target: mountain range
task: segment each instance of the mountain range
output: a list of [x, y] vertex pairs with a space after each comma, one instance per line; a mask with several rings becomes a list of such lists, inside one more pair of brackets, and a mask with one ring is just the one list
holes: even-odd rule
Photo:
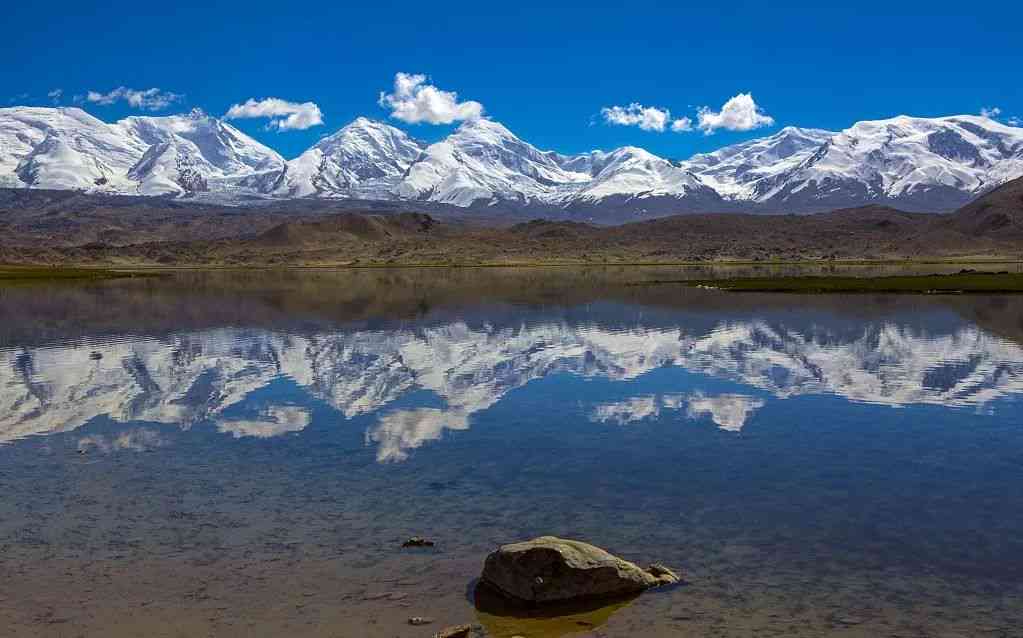
[[537, 216], [616, 221], [689, 212], [809, 213], [872, 204], [889, 205], [906, 211], [941, 212], [956, 209], [995, 187], [1023, 175], [1023, 128], [1007, 126], [987, 117], [963, 115], [937, 118], [902, 117], [860, 122], [841, 132], [786, 127], [774, 134], [680, 161], [661, 158], [635, 146], [568, 156], [539, 149], [522, 140], [498, 122], [484, 118], [467, 121], [439, 143], [426, 144], [385, 123], [360, 117], [290, 161], [221, 119], [196, 110], [186, 115], [126, 118], [111, 125], [77, 108], [12, 107], [0, 110], [0, 187], [81, 190], [100, 193], [171, 197], [230, 204], [306, 199], [430, 202], [471, 210], [512, 211]]

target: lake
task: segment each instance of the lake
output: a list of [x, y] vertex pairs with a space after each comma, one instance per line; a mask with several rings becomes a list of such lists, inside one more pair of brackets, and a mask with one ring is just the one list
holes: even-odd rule
[[[477, 635], [532, 638], [570, 636], [1019, 636], [1023, 612], [1023, 295], [778, 295], [701, 290], [650, 281], [735, 274], [736, 269], [588, 268], [176, 273], [162, 278], [43, 284], [0, 283], [0, 625], [3, 636], [299, 636], [415, 638], [461, 622], [481, 625]], [[686, 584], [566, 618], [522, 618], [475, 607], [474, 587], [485, 556], [499, 545], [544, 534], [580, 538], [641, 564], [661, 562], [685, 572]], [[403, 550], [400, 543], [415, 534], [437, 541], [432, 549]], [[433, 617], [429, 626], [409, 626], [410, 616]]]

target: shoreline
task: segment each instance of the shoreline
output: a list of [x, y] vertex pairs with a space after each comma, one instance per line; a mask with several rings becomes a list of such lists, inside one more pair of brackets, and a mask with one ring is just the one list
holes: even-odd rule
[[952, 259], [927, 258], [907, 260], [890, 259], [824, 260], [777, 260], [767, 261], [745, 260], [685, 261], [650, 262], [646, 261], [594, 262], [557, 261], [551, 262], [518, 262], [448, 263], [426, 262], [394, 263], [359, 263], [347, 262], [316, 264], [204, 264], [182, 265], [124, 264], [75, 264], [61, 265], [39, 264], [0, 264], [0, 279], [49, 278], [73, 279], [78, 278], [102, 277], [104, 273], [129, 276], [163, 272], [276, 271], [318, 270], [422, 269], [575, 268], [642, 268], [703, 267], [707, 268], [741, 266], [760, 267], [822, 267], [917, 266], [944, 266], [1019, 265], [1023, 273], [1023, 258]]

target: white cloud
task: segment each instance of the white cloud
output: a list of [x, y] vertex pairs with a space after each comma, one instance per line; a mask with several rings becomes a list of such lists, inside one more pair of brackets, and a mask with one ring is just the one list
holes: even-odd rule
[[607, 124], [625, 126], [637, 126], [642, 130], [648, 131], [663, 132], [668, 128], [675, 132], [683, 132], [692, 130], [692, 122], [690, 118], [684, 117], [672, 120], [669, 109], [643, 106], [636, 101], [625, 107], [619, 106], [605, 107], [601, 109], [601, 114]]
[[692, 120], [688, 117], [684, 117], [673, 120], [671, 127], [672, 132], [687, 132], [693, 130]]
[[109, 105], [119, 101], [127, 102], [132, 107], [146, 110], [155, 111], [163, 109], [173, 103], [180, 101], [184, 96], [154, 88], [142, 90], [133, 89], [122, 86], [107, 93], [102, 93], [90, 90], [84, 98], [87, 102], [105, 105]]
[[619, 106], [605, 107], [600, 111], [608, 124], [624, 126], [637, 126], [643, 130], [663, 132], [671, 115], [668, 110], [655, 107], [645, 107], [638, 103], [633, 103], [626, 107]]
[[53, 104], [58, 104], [63, 96], [63, 90], [58, 88], [48, 91], [47, 95], [50, 99]]
[[998, 107], [983, 107], [980, 112], [981, 116], [992, 119], [996, 118], [1002, 114], [1002, 110]]
[[479, 118], [483, 113], [483, 105], [475, 101], [459, 102], [457, 92], [445, 91], [426, 83], [427, 79], [425, 75], [399, 72], [395, 75], [393, 93], [380, 92], [379, 104], [383, 107], [391, 110], [390, 117], [412, 124], [422, 123], [437, 124], [449, 124], [455, 121], [467, 120]]
[[318, 105], [312, 102], [296, 103], [273, 97], [260, 100], [250, 99], [243, 103], [232, 105], [224, 117], [228, 119], [265, 118], [271, 119], [267, 127], [278, 131], [297, 130], [303, 130], [323, 124], [322, 113]]
[[1013, 117], [1008, 118], [1007, 123], [1008, 125], [1016, 127], [1019, 126], [1023, 126], [1023, 118], [1013, 116]]
[[740, 93], [727, 101], [718, 112], [706, 107], [701, 107], [698, 111], [698, 127], [708, 135], [712, 134], [719, 129], [734, 131], [747, 131], [774, 124], [774, 119], [763, 113], [750, 93]]

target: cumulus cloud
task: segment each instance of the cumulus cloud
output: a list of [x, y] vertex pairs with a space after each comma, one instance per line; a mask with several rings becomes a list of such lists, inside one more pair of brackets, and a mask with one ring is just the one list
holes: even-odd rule
[[601, 108], [601, 113], [606, 123], [613, 125], [626, 126], [638, 126], [641, 130], [659, 132], [663, 132], [669, 128], [675, 132], [683, 132], [692, 130], [692, 122], [690, 118], [684, 117], [672, 120], [670, 111], [665, 108], [643, 106], [641, 103], [634, 102], [626, 106], [614, 106]]
[[731, 131], [747, 131], [773, 125], [775, 120], [762, 112], [750, 93], [740, 93], [727, 101], [718, 112], [708, 107], [701, 107], [698, 111], [698, 127], [708, 135], [713, 134], [716, 130], [723, 129]]
[[687, 132], [693, 130], [693, 125], [692, 120], [688, 117], [682, 117], [677, 119], [673, 120], [671, 127], [672, 132]]
[[1013, 117], [1008, 118], [1007, 123], [1011, 126], [1023, 126], [1023, 118], [1013, 116]]
[[110, 105], [120, 101], [124, 101], [134, 108], [152, 111], [162, 110], [170, 105], [183, 99], [182, 95], [155, 88], [140, 90], [121, 86], [107, 93], [102, 93], [95, 91], [89, 91], [84, 98], [87, 102], [103, 105]]
[[980, 112], [981, 116], [994, 119], [998, 117], [1002, 114], [1002, 110], [998, 107], [983, 107]]
[[483, 115], [483, 105], [475, 101], [459, 102], [457, 92], [445, 91], [426, 83], [428, 78], [424, 75], [398, 72], [395, 76], [392, 93], [380, 92], [379, 103], [382, 107], [391, 110], [390, 117], [412, 124], [424, 123], [435, 124], [449, 124], [456, 121], [475, 119]]
[[47, 97], [50, 99], [53, 104], [58, 104], [63, 96], [63, 90], [58, 88], [52, 90], [47, 93]]
[[274, 97], [258, 100], [250, 98], [244, 103], [232, 105], [225, 115], [225, 119], [270, 119], [267, 128], [280, 131], [297, 130], [303, 130], [323, 124], [322, 113], [318, 105], [312, 102], [296, 103]]

